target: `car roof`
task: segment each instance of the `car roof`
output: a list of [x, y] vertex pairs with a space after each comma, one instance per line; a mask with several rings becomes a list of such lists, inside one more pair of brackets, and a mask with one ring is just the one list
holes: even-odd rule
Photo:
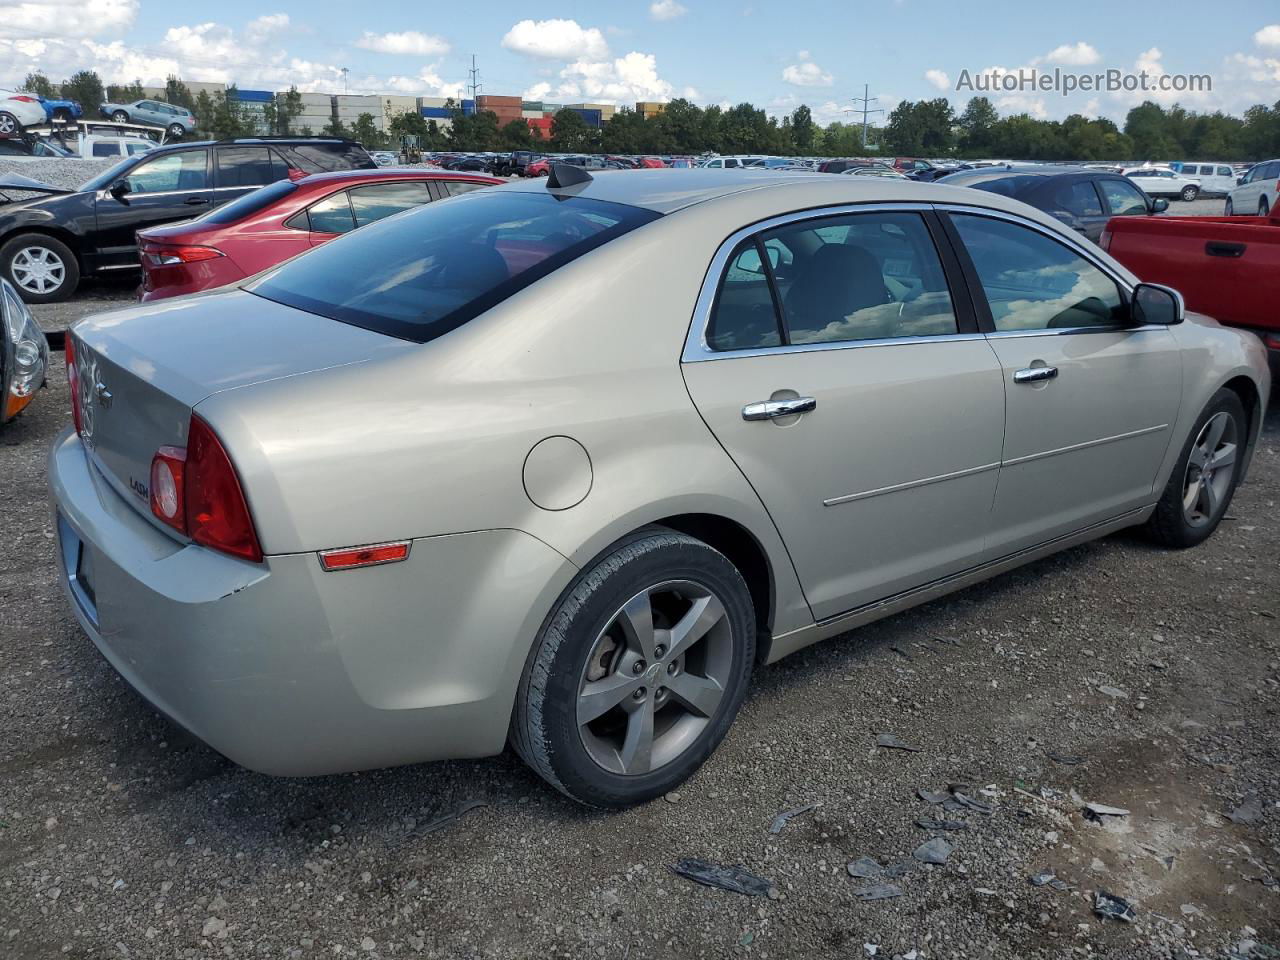
[[353, 142], [339, 137], [252, 137], [216, 140], [184, 141], [158, 146], [156, 151], [172, 152], [189, 148], [216, 146], [260, 145], [264, 146], [315, 143], [347, 144]]
[[407, 176], [415, 179], [456, 180], [468, 182], [503, 183], [508, 181], [481, 173], [472, 171], [450, 171], [434, 168], [412, 167], [384, 167], [375, 169], [327, 171], [310, 175], [297, 181], [301, 185], [318, 185], [330, 182], [352, 180], [403, 179]]
[[[881, 202], [932, 202], [987, 206], [1026, 213], [1027, 207], [1015, 200], [984, 192], [975, 201], [975, 191], [962, 187], [878, 177], [854, 177], [761, 169], [719, 170], [650, 168], [635, 170], [593, 172], [591, 181], [553, 191], [558, 195], [578, 196], [645, 208], [664, 215], [704, 203], [753, 191], [794, 189], [804, 193], [803, 206], [813, 206]], [[509, 182], [497, 191], [548, 192], [546, 179]]]

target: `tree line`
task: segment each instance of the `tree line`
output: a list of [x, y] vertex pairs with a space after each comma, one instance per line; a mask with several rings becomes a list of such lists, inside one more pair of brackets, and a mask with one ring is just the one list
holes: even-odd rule
[[[663, 112], [649, 118], [624, 106], [597, 129], [569, 109], [554, 114], [549, 141], [539, 138], [522, 119], [501, 126], [493, 112], [465, 113], [450, 100], [451, 122], [446, 126], [412, 112], [394, 117], [382, 132], [372, 114], [362, 114], [350, 127], [334, 120], [317, 131], [295, 123], [303, 107], [296, 87], [253, 112], [236, 98], [236, 88], [195, 95], [178, 79], [169, 77], [162, 100], [191, 109], [202, 124], [198, 135], [221, 139], [262, 133], [346, 135], [372, 149], [396, 148], [410, 136], [423, 151], [477, 152], [534, 149], [571, 153], [664, 154], [698, 155], [703, 153], [826, 156], [880, 155], [1038, 160], [1254, 160], [1280, 156], [1280, 104], [1251, 106], [1241, 118], [1219, 112], [1197, 113], [1178, 105], [1166, 108], [1149, 100], [1129, 110], [1122, 127], [1110, 120], [1074, 114], [1061, 121], [1037, 119], [1024, 113], [1001, 116], [988, 97], [974, 97], [958, 115], [947, 98], [901, 102], [863, 143], [861, 125], [837, 121], [821, 126], [804, 104], [780, 119], [751, 104], [700, 107], [683, 98], [670, 101]], [[145, 97], [141, 83], [104, 86], [94, 71], [81, 71], [57, 85], [39, 73], [27, 75], [25, 89], [49, 97], [78, 100], [91, 115], [103, 101], [128, 102]]]

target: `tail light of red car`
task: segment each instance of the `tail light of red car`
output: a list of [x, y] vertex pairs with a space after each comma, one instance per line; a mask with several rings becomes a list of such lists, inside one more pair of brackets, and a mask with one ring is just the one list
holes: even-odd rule
[[150, 503], [153, 514], [164, 523], [202, 545], [255, 562], [261, 562], [263, 555], [238, 475], [225, 449], [212, 429], [201, 417], [192, 414], [186, 448], [163, 446], [156, 452], [151, 465]]
[[142, 248], [142, 255], [151, 266], [167, 266], [207, 261], [225, 256], [223, 252], [213, 247], [190, 245], [171, 245], [151, 243], [145, 243]]

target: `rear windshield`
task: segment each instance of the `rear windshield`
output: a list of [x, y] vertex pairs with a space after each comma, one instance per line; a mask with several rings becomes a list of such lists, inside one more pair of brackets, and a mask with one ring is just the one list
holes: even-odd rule
[[197, 220], [201, 223], [218, 225], [233, 223], [258, 212], [298, 189], [296, 184], [288, 180], [281, 180], [253, 191], [217, 208]]
[[353, 232], [286, 264], [246, 288], [256, 295], [322, 316], [414, 342], [424, 343], [462, 325], [540, 278], [609, 241], [659, 217], [647, 209], [578, 197], [557, 197], [547, 193], [484, 190], [426, 205]]

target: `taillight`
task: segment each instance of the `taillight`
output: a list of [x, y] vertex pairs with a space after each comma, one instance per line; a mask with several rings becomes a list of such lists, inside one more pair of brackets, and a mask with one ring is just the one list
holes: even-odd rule
[[74, 343], [72, 336], [68, 333], [65, 337], [65, 362], [72, 412], [73, 424], [78, 437], [82, 432], [82, 424], [80, 404], [80, 395], [78, 379], [78, 369], [76, 365]]
[[150, 473], [150, 503], [153, 514], [165, 523], [186, 535], [185, 485], [184, 477], [185, 473], [186, 449], [163, 445], [153, 458]]
[[38, 99], [30, 96], [22, 95], [16, 95], [9, 98], [16, 101], [31, 103], [35, 103], [39, 102]]
[[166, 524], [183, 533], [196, 543], [259, 563], [263, 555], [237, 473], [218, 437], [203, 419], [192, 414], [186, 448], [161, 447], [152, 460], [150, 499], [153, 513]]
[[220, 250], [212, 247], [189, 245], [145, 245], [142, 251], [143, 255], [152, 265], [163, 266], [206, 261], [225, 256]]

